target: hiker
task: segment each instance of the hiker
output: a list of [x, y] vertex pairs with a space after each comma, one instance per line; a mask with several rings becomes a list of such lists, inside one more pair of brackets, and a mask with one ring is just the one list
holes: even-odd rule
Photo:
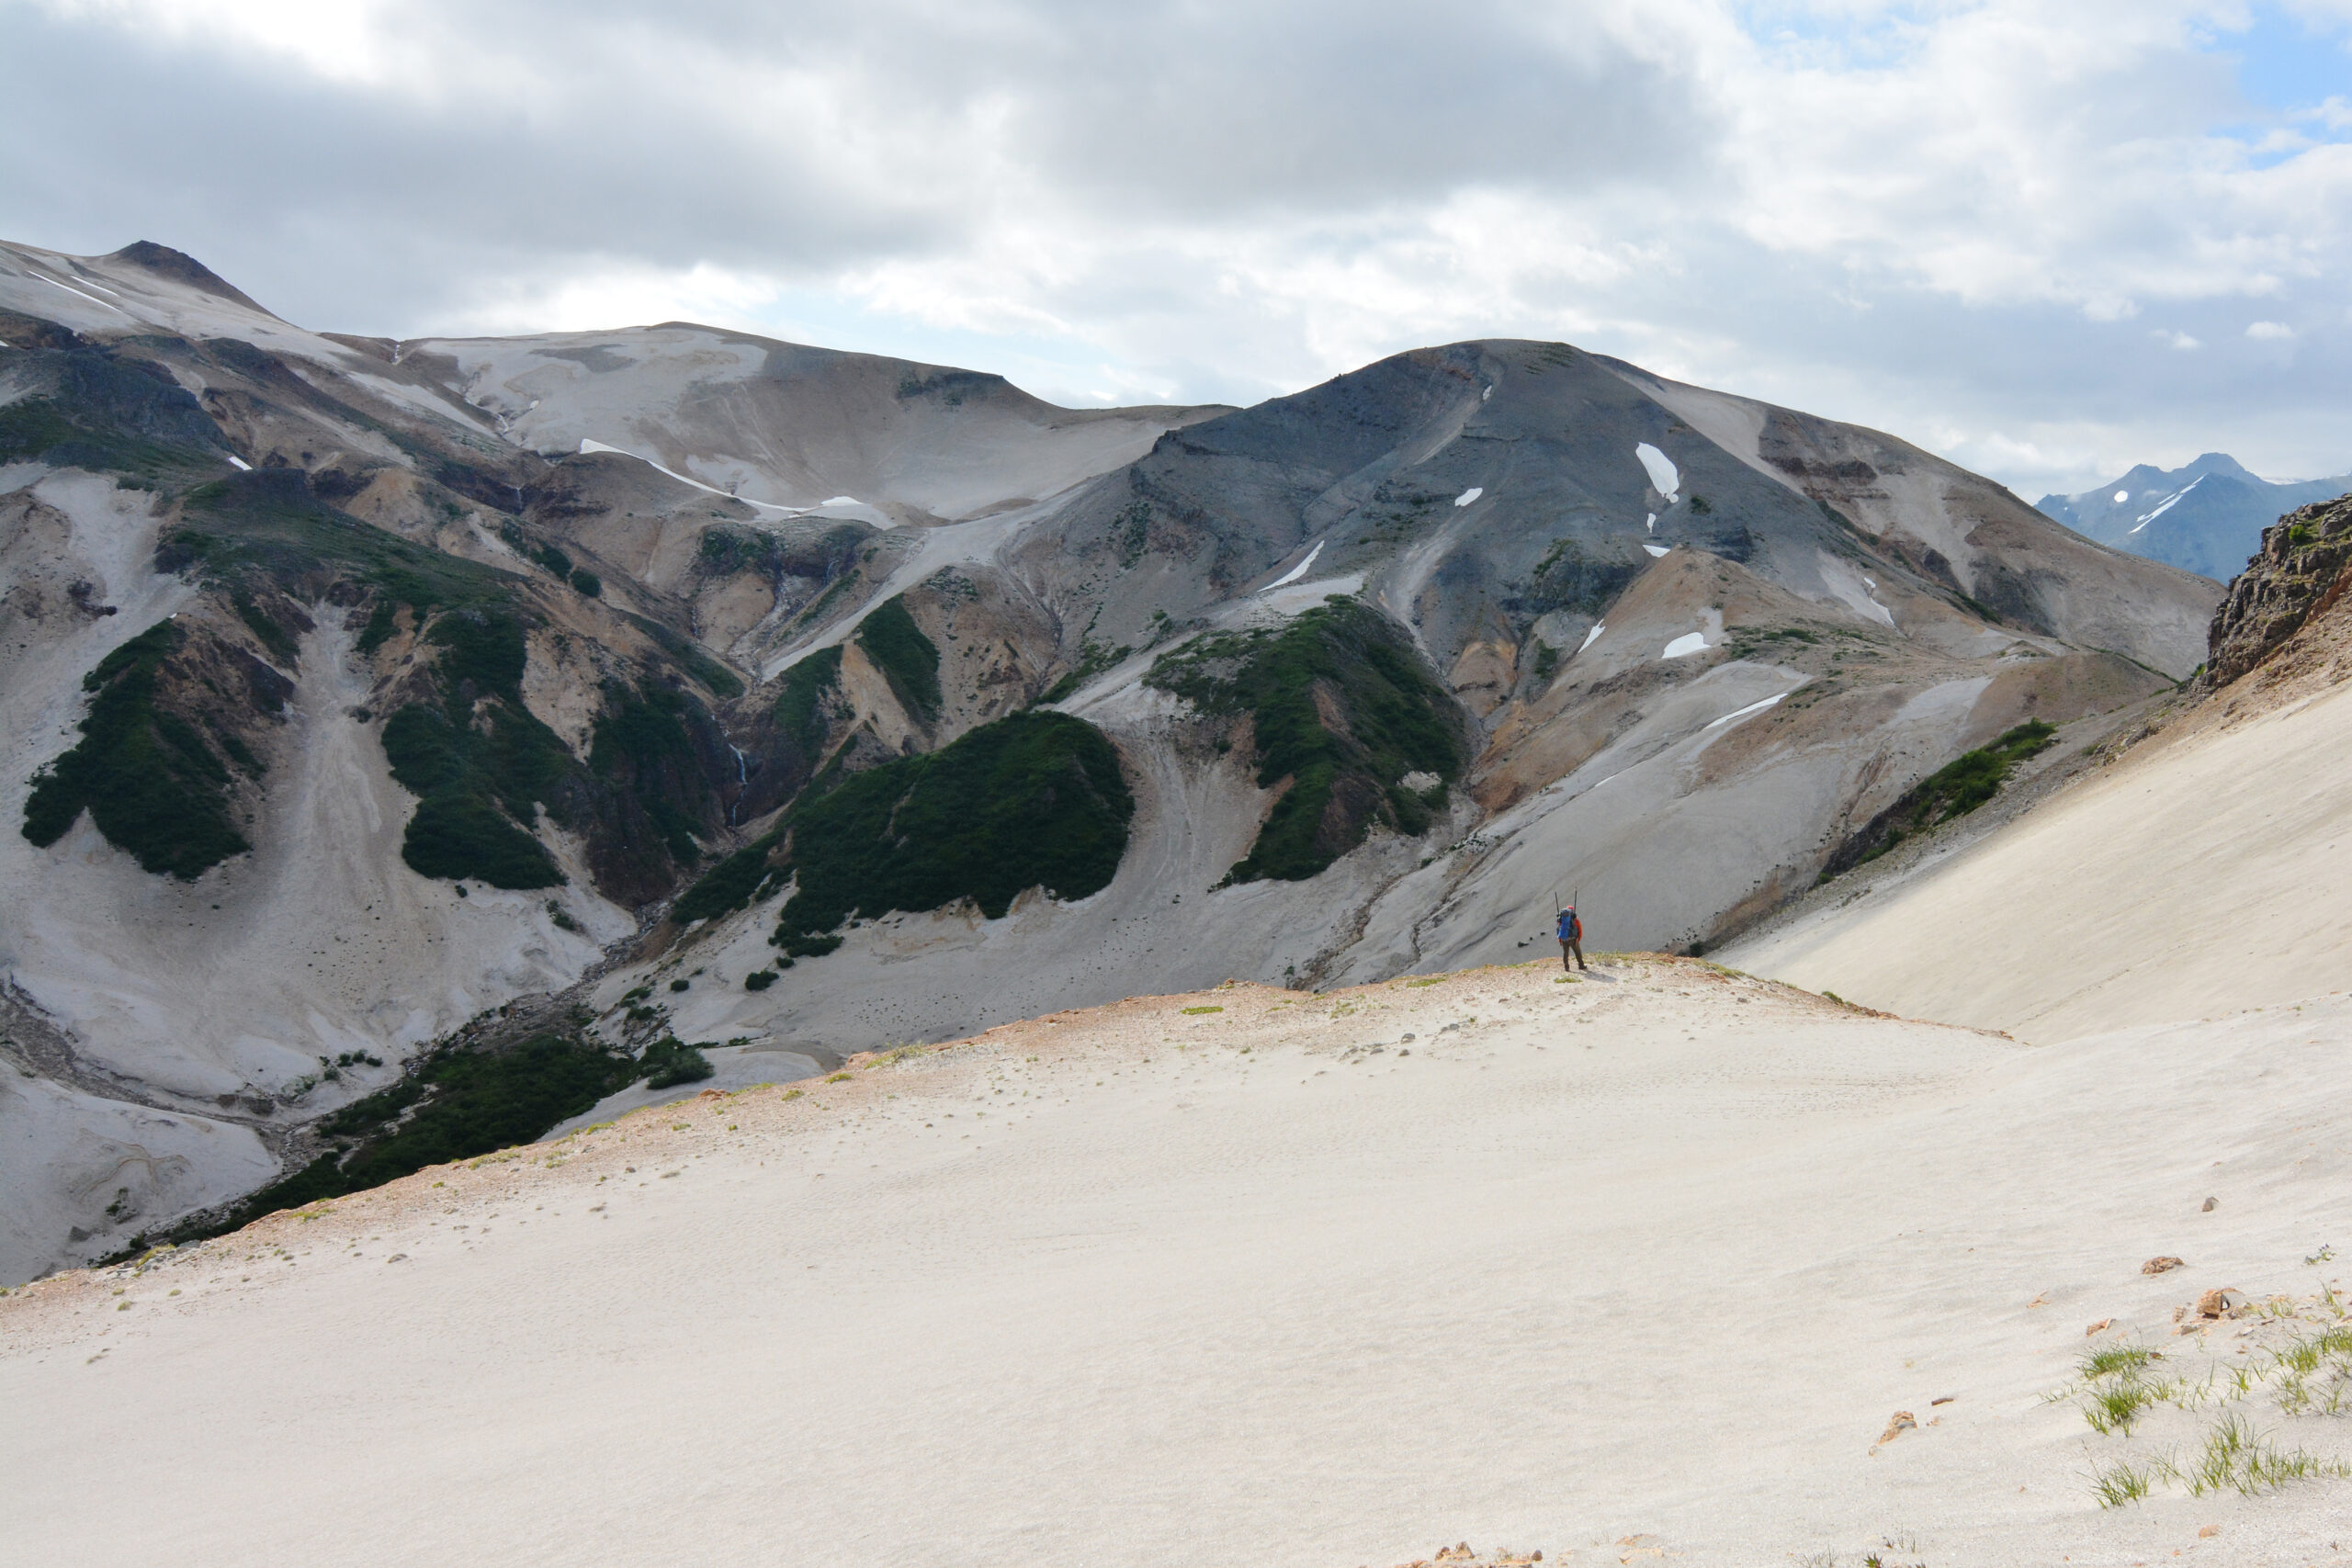
[[1570, 967], [1570, 958], [1573, 954], [1576, 969], [1588, 969], [1581, 949], [1582, 927], [1575, 907], [1571, 905], [1560, 909], [1558, 915], [1557, 935], [1562, 948], [1564, 972]]

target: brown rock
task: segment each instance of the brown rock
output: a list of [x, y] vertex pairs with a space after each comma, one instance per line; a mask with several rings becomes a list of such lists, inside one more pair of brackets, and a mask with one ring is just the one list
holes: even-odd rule
[[1917, 1428], [1917, 1423], [1914, 1415], [1908, 1411], [1898, 1411], [1894, 1414], [1879, 1441], [1883, 1444], [1892, 1440], [1901, 1432]]
[[2113, 1318], [2103, 1318], [2087, 1325], [2085, 1332], [2086, 1337], [2094, 1336], [2112, 1326]]
[[2216, 1197], [2209, 1196], [2202, 1203], [2200, 1212], [2211, 1213], [2218, 1207], [2218, 1201]]
[[2182, 1258], [2172, 1256], [2159, 1256], [2149, 1259], [2142, 1265], [2141, 1271], [2143, 1275], [2158, 1275], [2185, 1266]]
[[2199, 1530], [2199, 1539], [2206, 1539], [2216, 1537], [2222, 1533], [2221, 1528], [2218, 1524], [2202, 1527]]
[[2200, 1318], [2214, 1319], [2234, 1314], [2247, 1303], [2248, 1298], [2233, 1288], [2223, 1287], [2206, 1291], [2198, 1299], [2195, 1309]]

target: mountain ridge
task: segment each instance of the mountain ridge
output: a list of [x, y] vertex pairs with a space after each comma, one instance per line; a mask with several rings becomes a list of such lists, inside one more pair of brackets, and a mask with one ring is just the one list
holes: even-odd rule
[[[1713, 943], [1809, 885], [1844, 840], [1937, 766], [2033, 716], [2064, 723], [2160, 691], [2199, 661], [2218, 587], [2075, 538], [1994, 485], [1889, 436], [1673, 382], [1567, 345], [1494, 339], [1410, 351], [1253, 409], [1054, 410], [998, 378], [676, 325], [516, 339], [339, 340], [150, 266], [0, 245], [0, 308], [41, 326], [42, 346], [0, 350], [0, 566], [6, 566], [0, 807], [18, 821], [62, 758], [86, 795], [116, 734], [170, 756], [250, 849], [160, 882], [86, 815], [0, 844], [19, 904], [0, 915], [0, 953], [25, 1004], [130, 1099], [57, 1113], [26, 1146], [27, 1217], [0, 1248], [0, 1273], [93, 1256], [252, 1190], [252, 1172], [349, 1157], [327, 1126], [450, 1042], [503, 1050], [544, 1022], [584, 1052], [639, 1061], [668, 1039], [815, 1059], [1130, 994], [1244, 976], [1306, 987], [1519, 956], [1548, 923], [1552, 883], [1581, 887], [1615, 946]], [[1110, 882], [1075, 904], [1033, 888], [992, 919], [968, 905], [859, 911], [830, 931], [783, 931], [789, 857], [752, 865], [750, 902], [686, 921], [669, 904], [841, 783], [1043, 708], [1101, 735], [1134, 796]], [[1357, 689], [1283, 637], [1331, 598], [1385, 626], [1421, 674]], [[146, 705], [94, 739], [85, 678], [172, 615]], [[159, 444], [88, 389], [103, 381], [167, 396], [186, 433]], [[1294, 795], [1318, 807], [1311, 855], [1250, 858]], [[1453, 774], [1375, 739], [1380, 727], [1466, 737]], [[283, 684], [231, 703], [222, 671], [260, 667]], [[1191, 685], [1183, 660], [1232, 651]]]

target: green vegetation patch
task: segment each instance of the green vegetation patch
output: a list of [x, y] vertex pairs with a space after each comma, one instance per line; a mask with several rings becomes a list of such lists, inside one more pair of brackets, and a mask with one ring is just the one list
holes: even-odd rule
[[750, 905], [779, 885], [786, 873], [771, 859], [782, 834], [771, 833], [749, 847], [728, 855], [683, 894], [673, 908], [673, 918], [682, 922], [710, 919]]
[[[1450, 696], [1425, 670], [1401, 630], [1358, 602], [1335, 596], [1279, 629], [1205, 637], [1157, 660], [1146, 682], [1185, 698], [1204, 714], [1251, 718], [1261, 788], [1287, 784], [1248, 856], [1229, 870], [1228, 881], [1305, 880], [1361, 843], [1376, 818], [1408, 835], [1423, 832], [1466, 761], [1466, 749]], [[1422, 795], [1407, 790], [1401, 780], [1414, 771], [1433, 774], [1442, 782]]]
[[778, 730], [811, 758], [820, 750], [830, 727], [832, 697], [837, 694], [843, 650], [837, 644], [806, 655], [786, 671], [773, 712]]
[[1109, 884], [1124, 852], [1134, 804], [1113, 746], [1094, 727], [1069, 716], [1032, 710], [974, 729], [939, 751], [895, 760], [848, 779], [830, 793], [797, 804], [784, 823], [790, 841], [778, 858], [797, 877], [795, 891], [780, 913], [775, 942], [789, 954], [810, 957], [840, 944], [832, 932], [856, 916], [936, 909], [969, 898], [988, 919], [1001, 918], [1020, 893], [1037, 886], [1064, 900], [1088, 897]]
[[360, 521], [323, 502], [300, 470], [266, 469], [236, 474], [198, 486], [188, 493], [181, 525], [166, 533], [157, 546], [157, 566], [166, 571], [196, 571], [209, 581], [250, 589], [269, 581], [300, 599], [316, 597], [335, 581], [351, 581], [377, 592], [377, 611], [362, 641], [363, 652], [381, 643], [393, 628], [392, 606], [405, 603], [421, 618], [437, 609], [492, 606], [507, 603], [517, 581], [512, 575], [419, 545]]
[[435, 671], [445, 697], [441, 705], [410, 704], [390, 716], [381, 739], [395, 780], [421, 798], [404, 833], [402, 858], [420, 875], [453, 880], [474, 878], [502, 888], [526, 889], [561, 885], [566, 879], [528, 828], [536, 823], [538, 805], [552, 802], [577, 765], [560, 739], [527, 710], [519, 692], [526, 654], [523, 627], [511, 615], [476, 610], [443, 616], [429, 628], [425, 639], [442, 649]]
[[55, 378], [48, 394], [20, 399], [0, 410], [0, 462], [32, 460], [115, 475], [139, 488], [160, 488], [219, 470], [225, 460], [219, 431], [196, 400], [159, 367], [85, 348], [28, 357], [53, 367]]
[[724, 700], [741, 695], [745, 688], [738, 676], [696, 642], [661, 623], [640, 615], [628, 615], [626, 618], [646, 634], [686, 672], [707, 690]]
[[689, 697], [656, 685], [623, 693], [612, 711], [595, 721], [589, 757], [590, 771], [630, 794], [653, 823], [672, 858], [684, 867], [702, 858], [697, 835], [702, 827], [679, 803], [699, 799], [707, 791], [699, 752], [690, 725], [708, 717]]
[[705, 1080], [714, 1076], [715, 1069], [699, 1049], [677, 1040], [674, 1036], [665, 1036], [646, 1048], [639, 1064], [639, 1070], [650, 1070], [646, 1081], [647, 1088], [656, 1090], [682, 1084]]
[[2016, 766], [2054, 744], [2055, 727], [2039, 720], [2030, 720], [2001, 735], [1989, 747], [1969, 750], [1916, 785], [1839, 849], [1821, 874], [1822, 882], [1883, 855], [1909, 837], [1974, 811], [1995, 796]]
[[530, 1142], [646, 1074], [640, 1062], [577, 1036], [550, 1032], [497, 1050], [447, 1046], [419, 1061], [400, 1082], [345, 1107], [320, 1125], [337, 1148], [245, 1200], [223, 1222], [174, 1235], [173, 1241], [184, 1242], [237, 1228], [264, 1214], [372, 1188], [432, 1166], [477, 1156]]
[[942, 704], [942, 693], [938, 674], [940, 657], [936, 645], [917, 626], [900, 595], [887, 601], [869, 613], [857, 630], [857, 646], [886, 677], [903, 707], [922, 723], [935, 718]]
[[110, 844], [134, 856], [144, 870], [192, 881], [211, 866], [251, 847], [229, 820], [227, 768], [187, 721], [156, 705], [161, 666], [184, 643], [186, 632], [167, 619], [113, 649], [83, 680], [94, 701], [79, 727], [83, 739], [34, 777], [22, 830], [28, 840], [44, 849], [64, 836], [85, 807]]
[[1079, 664], [1060, 677], [1044, 695], [1043, 701], [1050, 703], [1065, 700], [1095, 676], [1114, 667], [1131, 655], [1134, 649], [1128, 645], [1109, 646], [1088, 639], [1082, 642]]

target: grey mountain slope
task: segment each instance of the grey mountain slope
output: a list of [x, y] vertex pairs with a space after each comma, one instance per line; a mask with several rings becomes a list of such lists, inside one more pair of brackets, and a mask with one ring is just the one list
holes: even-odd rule
[[2235, 576], [2259, 547], [2262, 531], [2285, 513], [2352, 491], [2352, 473], [2305, 481], [2272, 481], [2260, 479], [2225, 454], [2207, 453], [2177, 470], [2137, 465], [2114, 481], [2073, 496], [2045, 495], [2038, 504], [2041, 512], [2108, 546], [2224, 581]]
[[[2079, 539], [1986, 482], [1889, 437], [1679, 384], [1564, 345], [1496, 340], [1415, 351], [1252, 409], [1057, 410], [990, 376], [774, 343], [688, 324], [518, 339], [392, 343], [305, 333], [182, 269], [0, 246], [0, 308], [67, 348], [0, 350], [0, 403], [70, 357], [169, 377], [219, 436], [187, 476], [149, 492], [36, 459], [0, 470], [7, 701], [0, 871], [29, 894], [0, 915], [11, 983], [144, 1111], [220, 1115], [225, 1093], [267, 1150], [298, 1157], [311, 1127], [469, 1017], [611, 964], [585, 998], [605, 1039], [673, 1027], [687, 1038], [843, 1050], [1233, 975], [1304, 984], [1521, 956], [1547, 929], [1552, 888], [1582, 886], [1597, 946], [1713, 942], [1807, 884], [1845, 837], [1931, 769], [2030, 716], [2061, 722], [2133, 700], [2195, 665], [2216, 586]], [[671, 692], [707, 719], [663, 742], [652, 801], [716, 856], [764, 833], [808, 781], [937, 747], [1047, 696], [1112, 737], [1138, 800], [1128, 849], [1112, 886], [1076, 906], [1034, 897], [993, 922], [963, 908], [894, 912], [752, 993], [778, 897], [683, 931], [659, 919], [692, 870], [665, 857], [598, 738], [649, 720], [639, 691]], [[315, 624], [288, 653], [261, 647], [225, 588], [157, 568], [156, 547], [232, 454], [333, 524], [492, 573], [528, 629], [518, 697], [601, 793], [571, 828], [534, 828], [570, 881], [553, 895], [453, 888], [402, 863], [401, 827], [413, 809], [367, 719], [415, 698], [435, 659], [422, 626], [360, 647], [384, 591], [322, 573], [288, 586], [286, 610]], [[1393, 617], [1428, 662], [1475, 754], [1425, 833], [1381, 826], [1309, 880], [1218, 886], [1292, 782], [1256, 778], [1252, 721], [1211, 717], [1143, 682], [1155, 659], [1207, 634], [1279, 630], [1335, 594]], [[88, 823], [45, 850], [15, 834], [31, 777], [69, 742], [98, 657], [174, 609], [220, 644], [283, 660], [298, 697], [266, 729], [270, 768], [244, 789], [254, 848], [184, 886], [150, 878]], [[252, 1185], [251, 1140], [169, 1180], [134, 1180], [126, 1213], [63, 1158], [81, 1114], [42, 1111], [54, 1176], [31, 1190], [18, 1272], [95, 1253]], [[939, 652], [937, 705], [911, 710], [859, 632], [884, 604], [898, 604]], [[128, 1172], [155, 1166], [116, 1110], [87, 1109], [88, 1147]], [[813, 707], [780, 707], [802, 663], [821, 652], [839, 671]], [[386, 1063], [303, 1087], [307, 1066], [350, 1049]], [[651, 982], [656, 1018], [632, 1021], [624, 996]], [[1349, 723], [1318, 685], [1318, 726]], [[174, 1010], [201, 995], [201, 1028]]]

